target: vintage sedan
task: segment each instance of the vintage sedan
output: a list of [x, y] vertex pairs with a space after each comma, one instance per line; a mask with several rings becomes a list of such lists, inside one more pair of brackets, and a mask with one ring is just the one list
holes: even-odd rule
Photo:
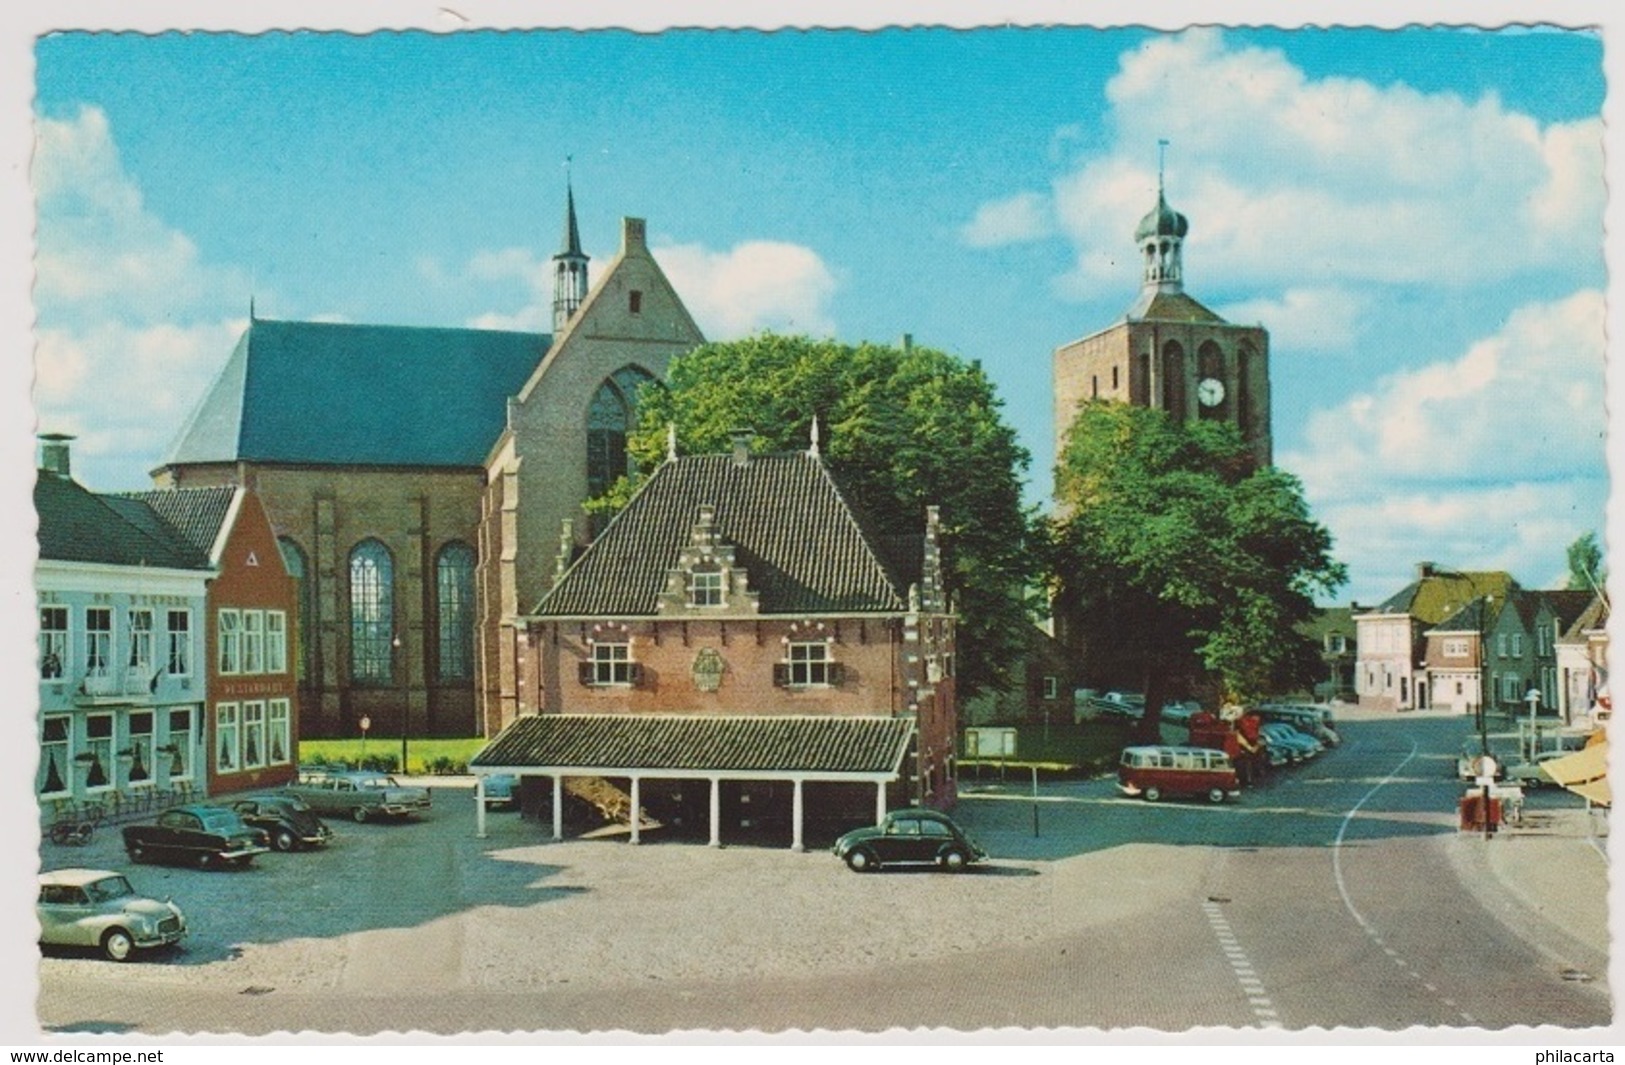
[[872, 871], [891, 864], [915, 864], [932, 865], [948, 871], [959, 871], [969, 864], [986, 858], [987, 854], [945, 814], [925, 807], [895, 810], [886, 815], [880, 824], [856, 829], [841, 836], [834, 845], [832, 852], [856, 872]]
[[334, 836], [333, 831], [319, 819], [306, 803], [292, 796], [271, 794], [252, 794], [233, 799], [228, 806], [247, 824], [267, 832], [271, 847], [282, 852], [326, 846]]
[[325, 816], [347, 816], [359, 823], [381, 816], [401, 819], [427, 811], [431, 805], [430, 793], [425, 788], [401, 785], [391, 776], [377, 772], [301, 767], [296, 782], [279, 793], [300, 799], [318, 814]]
[[98, 948], [110, 960], [122, 962], [130, 959], [136, 950], [173, 945], [185, 937], [188, 930], [183, 912], [170, 900], [159, 901], [139, 895], [124, 875], [112, 871], [70, 868], [40, 874], [37, 907], [41, 944]]
[[247, 866], [258, 855], [268, 851], [267, 833], [247, 825], [233, 810], [201, 804], [189, 804], [162, 811], [155, 823], [125, 826], [122, 833], [127, 854], [135, 862], [162, 861], [208, 868], [215, 866]]

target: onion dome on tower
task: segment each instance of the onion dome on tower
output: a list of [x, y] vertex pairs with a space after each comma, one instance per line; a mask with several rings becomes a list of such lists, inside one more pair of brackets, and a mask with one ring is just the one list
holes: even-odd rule
[[1141, 219], [1135, 230], [1134, 236], [1141, 253], [1143, 265], [1143, 286], [1169, 292], [1182, 291], [1181, 245], [1189, 227], [1187, 217], [1172, 209], [1167, 203], [1159, 174], [1157, 205]]

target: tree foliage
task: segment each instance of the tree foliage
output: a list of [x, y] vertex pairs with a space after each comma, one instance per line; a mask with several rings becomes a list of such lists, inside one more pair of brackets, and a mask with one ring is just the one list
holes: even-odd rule
[[1606, 574], [1603, 551], [1595, 530], [1585, 533], [1570, 544], [1566, 550], [1568, 573], [1568, 588], [1591, 591], [1601, 590], [1606, 584]]
[[[1009, 667], [1025, 647], [1029, 617], [1024, 595], [1037, 579], [1029, 535], [1035, 520], [1021, 504], [1021, 478], [1031, 459], [1004, 420], [991, 382], [979, 365], [927, 348], [867, 344], [855, 345], [764, 333], [744, 340], [704, 345], [672, 362], [665, 389], [646, 388], [639, 398], [639, 425], [628, 446], [643, 477], [665, 457], [667, 424], [675, 424], [682, 453], [727, 451], [737, 428], [754, 429], [754, 451], [805, 450], [815, 414], [820, 422], [821, 452], [849, 500], [880, 535], [919, 534], [927, 504], [940, 507], [940, 535], [946, 590], [957, 608], [957, 677], [960, 696], [1009, 683]], [[630, 492], [624, 483], [607, 492], [603, 507], [623, 505]]]
[[1062, 513], [1052, 527], [1051, 558], [1062, 625], [1084, 648], [1092, 683], [1138, 687], [1145, 692], [1151, 722], [1164, 698], [1187, 695], [1204, 675], [1219, 681], [1228, 697], [1246, 698], [1314, 682], [1321, 670], [1317, 647], [1300, 627], [1315, 616], [1314, 595], [1332, 593], [1346, 581], [1346, 568], [1331, 558], [1331, 535], [1311, 518], [1297, 478], [1274, 467], [1257, 468], [1235, 427], [1211, 422], [1180, 423], [1155, 410], [1093, 400], [1082, 405], [1057, 466], [1057, 493]]

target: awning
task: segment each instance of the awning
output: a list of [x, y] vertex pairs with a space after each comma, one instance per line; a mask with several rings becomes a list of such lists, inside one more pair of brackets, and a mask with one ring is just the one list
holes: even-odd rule
[[470, 770], [572, 775], [848, 781], [882, 782], [897, 779], [915, 726], [910, 718], [539, 714], [517, 718], [470, 761]]
[[1608, 744], [1604, 742], [1583, 749], [1573, 754], [1542, 763], [1542, 769], [1563, 787], [1598, 805], [1611, 806], [1611, 788], [1607, 778]]

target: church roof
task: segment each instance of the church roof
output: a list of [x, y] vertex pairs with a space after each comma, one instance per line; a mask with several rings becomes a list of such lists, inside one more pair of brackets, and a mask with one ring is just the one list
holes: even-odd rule
[[865, 531], [820, 459], [804, 453], [752, 455], [742, 463], [727, 454], [684, 456], [664, 463], [544, 598], [534, 613], [539, 616], [653, 616], [669, 570], [678, 564], [680, 552], [689, 543], [700, 505], [714, 506], [714, 528], [722, 541], [735, 547], [735, 561], [746, 570], [762, 614], [896, 612], [906, 609], [907, 589], [882, 560], [883, 545]]
[[505, 424], [507, 399], [520, 389], [551, 343], [547, 335], [483, 330], [254, 320], [162, 461], [161, 466], [243, 461], [303, 464], [455, 467], [480, 466]]
[[1224, 319], [1184, 292], [1147, 287], [1127, 313], [1125, 318], [1130, 321], [1155, 321], [1224, 323]]
[[79, 562], [175, 569], [207, 569], [207, 555], [193, 546], [139, 500], [94, 494], [69, 478], [43, 471], [37, 475], [34, 494], [40, 560], [45, 561]]
[[582, 252], [576, 213], [573, 201], [573, 188], [567, 187], [567, 200], [561, 250], [553, 258], [589, 258]]

